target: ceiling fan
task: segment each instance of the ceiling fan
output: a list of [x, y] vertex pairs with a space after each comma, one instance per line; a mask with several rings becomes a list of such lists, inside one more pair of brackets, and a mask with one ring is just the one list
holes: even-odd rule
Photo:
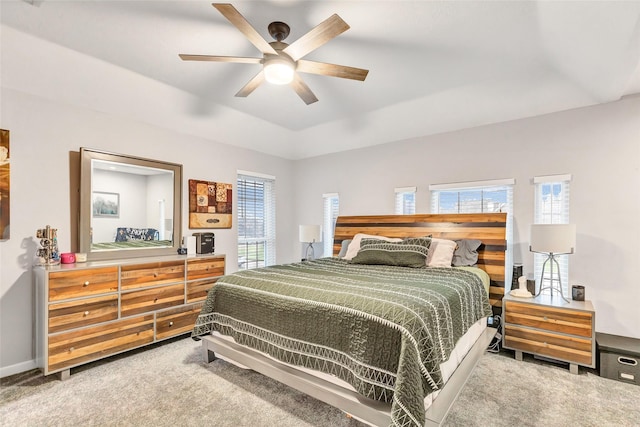
[[290, 44], [284, 42], [290, 31], [289, 26], [283, 22], [273, 22], [268, 25], [268, 32], [276, 40], [268, 43], [231, 4], [212, 3], [212, 5], [247, 37], [249, 41], [263, 53], [263, 58], [183, 54], [179, 55], [182, 60], [244, 63], [264, 65], [262, 70], [234, 95], [240, 97], [246, 97], [265, 81], [277, 84], [289, 84], [303, 101], [308, 105], [319, 101], [297, 72], [309, 73], [364, 81], [369, 70], [352, 67], [321, 62], [305, 60], [301, 58], [350, 28], [338, 15], [334, 14], [294, 42]]

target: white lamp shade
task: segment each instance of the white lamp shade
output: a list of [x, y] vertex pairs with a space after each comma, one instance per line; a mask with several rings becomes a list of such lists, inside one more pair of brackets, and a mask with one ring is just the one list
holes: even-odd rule
[[561, 254], [571, 253], [575, 252], [576, 240], [576, 228], [575, 224], [531, 224], [530, 250], [534, 252]]
[[321, 241], [322, 229], [320, 225], [299, 225], [299, 241], [302, 242], [308, 243]]

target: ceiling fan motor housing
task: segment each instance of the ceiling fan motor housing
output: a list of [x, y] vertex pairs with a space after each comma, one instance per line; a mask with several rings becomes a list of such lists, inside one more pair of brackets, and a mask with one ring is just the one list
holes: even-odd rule
[[290, 32], [290, 27], [286, 23], [278, 21], [273, 21], [268, 26], [268, 31], [271, 36], [277, 41], [281, 41], [287, 38]]

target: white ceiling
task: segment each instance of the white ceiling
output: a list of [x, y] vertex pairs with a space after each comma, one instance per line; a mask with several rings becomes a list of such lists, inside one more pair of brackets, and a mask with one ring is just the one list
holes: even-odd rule
[[[233, 95], [259, 71], [260, 65], [180, 61], [178, 53], [262, 57], [259, 51], [207, 1], [4, 1], [0, 10], [3, 25], [131, 71], [190, 94], [190, 105], [182, 105], [179, 114], [217, 121], [216, 109], [225, 108], [227, 126], [220, 142], [247, 147], [283, 157], [295, 159], [559, 111], [618, 100], [625, 95], [640, 93], [640, 1], [306, 1], [298, 0], [236, 1], [232, 3], [268, 42], [267, 24], [278, 19], [291, 26], [290, 43], [333, 14], [338, 13], [352, 28], [304, 58], [370, 69], [366, 82], [306, 74], [302, 76], [320, 101], [307, 107], [289, 87], [264, 84], [247, 98], [237, 98]], [[217, 136], [205, 126], [191, 132]], [[273, 145], [259, 137], [265, 128]], [[247, 129], [254, 130], [255, 136], [247, 138]]]

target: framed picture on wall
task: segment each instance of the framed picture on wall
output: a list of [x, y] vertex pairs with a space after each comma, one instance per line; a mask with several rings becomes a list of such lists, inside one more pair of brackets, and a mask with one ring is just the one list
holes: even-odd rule
[[189, 179], [189, 229], [215, 228], [232, 228], [232, 184]]
[[10, 236], [10, 162], [9, 139], [9, 130], [0, 129], [0, 240], [7, 240]]
[[100, 218], [100, 217], [107, 218], [119, 218], [120, 210], [119, 193], [100, 192], [96, 191], [92, 193], [92, 207], [93, 217]]

